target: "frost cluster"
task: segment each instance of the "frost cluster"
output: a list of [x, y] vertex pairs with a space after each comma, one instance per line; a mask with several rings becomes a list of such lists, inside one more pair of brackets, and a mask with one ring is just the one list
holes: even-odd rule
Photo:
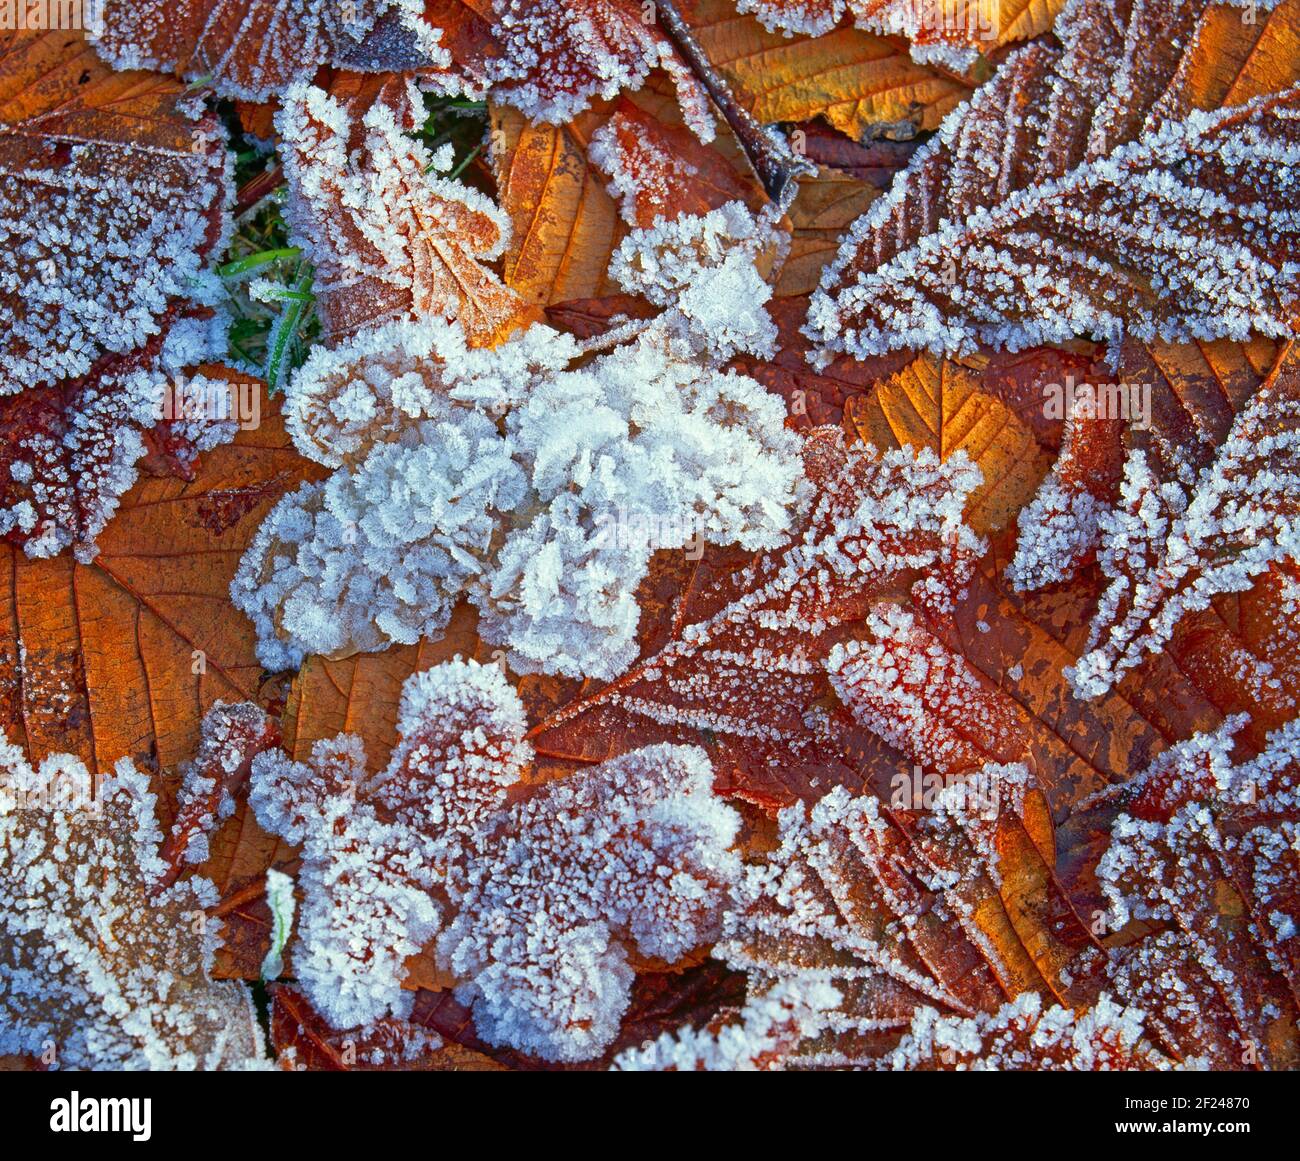
[[346, 735], [318, 744], [306, 765], [268, 751], [254, 760], [251, 800], [262, 826], [303, 847], [302, 912], [292, 959], [301, 984], [317, 1009], [336, 1027], [350, 1027], [410, 1011], [410, 993], [403, 992], [404, 961], [435, 938], [438, 965], [457, 976], [481, 1037], [550, 1059], [581, 1060], [598, 1054], [616, 1034], [633, 978], [629, 952], [672, 960], [715, 937], [726, 890], [740, 869], [731, 848], [740, 819], [712, 793], [712, 769], [702, 750], [660, 745], [630, 752], [593, 768], [507, 799], [531, 760], [522, 704], [498, 667], [457, 660], [411, 677], [404, 687], [398, 724], [401, 741], [383, 772], [368, 775], [360, 740]]
[[286, 407], [290, 429], [301, 452], [338, 470], [328, 481], [307, 485], [281, 500], [262, 526], [231, 587], [236, 604], [255, 621], [262, 663], [276, 669], [296, 666], [307, 652], [338, 655], [416, 640], [445, 626], [456, 600], [466, 596], [481, 610], [480, 634], [507, 649], [515, 669], [612, 678], [635, 657], [639, 609], [634, 595], [654, 552], [701, 540], [759, 550], [780, 544], [797, 518], [804, 490], [799, 437], [784, 428], [785, 406], [753, 380], [718, 366], [735, 350], [763, 351], [772, 340], [772, 324], [760, 307], [768, 290], [753, 270], [748, 241], [759, 229], [742, 208], [727, 211], [645, 231], [623, 261], [659, 291], [666, 311], [613, 348], [582, 363], [577, 342], [544, 326], [534, 326], [493, 349], [471, 349], [459, 324], [434, 318], [387, 324], [312, 354], [289, 386]]
[[161, 835], [148, 778], [125, 758], [98, 785], [81, 761], [67, 754], [51, 755], [33, 769], [19, 748], [0, 736], [0, 1021], [0, 1054], [25, 1053], [59, 1069], [130, 1070], [252, 1068], [263, 1066], [263, 1043], [248, 990], [241, 981], [213, 981], [209, 975], [218, 940], [203, 911], [217, 901], [214, 886], [198, 877], [163, 887], [166, 866], [159, 853]]
[[701, 355], [721, 361], [743, 352], [771, 359], [775, 352], [776, 326], [763, 308], [772, 293], [756, 266], [765, 253], [780, 252], [789, 239], [776, 226], [776, 211], [769, 207], [755, 216], [741, 202], [731, 202], [702, 215], [690, 214], [632, 231], [611, 256], [609, 275], [629, 292], [636, 293], [658, 306], [673, 306], [682, 318], [675, 328], [677, 338], [696, 347]]

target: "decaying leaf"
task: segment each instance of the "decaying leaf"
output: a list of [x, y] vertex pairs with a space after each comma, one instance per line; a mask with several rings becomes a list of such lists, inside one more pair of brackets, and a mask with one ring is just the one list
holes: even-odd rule
[[[8, 241], [0, 251], [0, 395], [92, 376], [105, 356], [131, 357], [174, 320], [174, 307], [194, 301], [196, 282], [210, 256], [224, 247], [230, 191], [224, 131], [215, 116], [190, 99], [175, 82], [140, 72], [115, 73], [105, 67], [78, 32], [0, 33], [0, 215]], [[144, 367], [157, 381], [152, 393], [158, 398], [168, 368]], [[225, 352], [209, 346], [195, 361]]]
[[980, 542], [962, 521], [962, 506], [977, 474], [962, 453], [941, 466], [935, 453], [846, 448], [839, 432], [822, 429], [807, 443], [805, 471], [817, 490], [808, 519], [791, 545], [741, 562], [705, 559], [686, 572], [686, 584], [669, 606], [666, 634], [650, 641], [635, 665], [620, 677], [565, 706], [529, 734], [542, 756], [569, 760], [596, 761], [634, 740], [703, 743], [713, 752], [725, 788], [765, 803], [790, 801], [792, 788], [808, 779], [861, 781], [844, 722], [822, 704], [830, 690], [822, 660], [877, 599], [908, 587], [924, 570], [967, 567]]
[[1064, 0], [937, 0], [925, 6], [912, 0], [737, 0], [738, 11], [755, 13], [768, 28], [816, 36], [829, 31], [848, 15], [857, 27], [882, 35], [904, 35], [910, 40], [913, 59], [965, 71], [977, 56], [1013, 41], [1032, 38], [1050, 29]]
[[449, 152], [435, 156], [408, 134], [420, 125], [418, 91], [392, 80], [377, 90], [369, 85], [349, 98], [338, 98], [314, 86], [300, 85], [287, 90], [277, 121], [291, 193], [288, 214], [294, 230], [315, 265], [317, 303], [326, 339], [336, 341], [390, 320], [435, 317], [457, 318], [473, 344], [493, 345], [523, 321], [525, 304], [482, 263], [500, 256], [509, 235], [509, 224], [486, 196], [428, 171], [450, 167]]
[[253, 635], [244, 617], [229, 605], [228, 587], [238, 559], [270, 505], [312, 473], [311, 466], [293, 451], [273, 405], [260, 398], [262, 424], [206, 455], [192, 483], [174, 477], [145, 480], [129, 492], [99, 540], [99, 555], [88, 565], [67, 557], [31, 560], [17, 547], [1, 545], [6, 581], [1, 588], [0, 725], [35, 763], [52, 753], [70, 753], [101, 774], [124, 756], [146, 769], [175, 768], [195, 754], [203, 712], [217, 700], [256, 700], [262, 673], [253, 653]]
[[915, 157], [905, 176], [854, 225], [810, 306], [809, 329], [826, 349], [865, 356], [905, 346], [953, 353], [983, 342], [1013, 350], [1088, 333], [1100, 338], [1185, 339], [1289, 334], [1300, 299], [1295, 273], [1299, 241], [1291, 214], [1300, 72], [1284, 65], [1271, 90], [1220, 107], [1199, 105], [1190, 79], [1214, 64], [1213, 16], [1218, 0], [1186, 0], [1158, 5], [1072, 0], [1055, 26], [1061, 49], [1036, 44], [1015, 54]]
[[325, 64], [375, 72], [418, 68], [436, 70], [450, 65], [450, 57], [439, 43], [438, 31], [423, 21], [423, 0], [202, 0], [103, 0], [95, 46], [116, 67], [174, 72], [190, 80], [205, 80], [224, 95], [259, 102], [313, 76]]
[[742, 104], [762, 122], [802, 122], [818, 116], [855, 140], [872, 133], [912, 138], [918, 131], [936, 129], [945, 114], [971, 94], [971, 83], [949, 72], [914, 62], [900, 39], [878, 37], [851, 27], [837, 28], [819, 37], [791, 36], [765, 29], [754, 17], [738, 13], [731, 0], [681, 0], [681, 8], [705, 52], [716, 64]]
[[264, 1065], [261, 1035], [246, 986], [240, 982], [209, 979], [217, 939], [203, 911], [215, 896], [210, 882], [196, 878], [165, 886], [154, 800], [147, 777], [125, 758], [102, 780], [71, 754], [53, 754], [34, 768], [16, 747], [0, 734], [0, 928], [6, 949], [0, 969], [0, 1052], [39, 1057], [47, 1068], [183, 1069], [254, 1068]]

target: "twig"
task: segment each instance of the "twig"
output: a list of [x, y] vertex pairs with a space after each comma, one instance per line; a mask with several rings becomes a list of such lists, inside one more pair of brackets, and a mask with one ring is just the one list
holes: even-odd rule
[[815, 174], [816, 169], [811, 163], [791, 150], [780, 135], [768, 131], [736, 99], [726, 82], [714, 67], [672, 0], [656, 0], [656, 7], [666, 34], [689, 65], [737, 137], [751, 166], [768, 196], [783, 212], [792, 201], [797, 190], [798, 176]]

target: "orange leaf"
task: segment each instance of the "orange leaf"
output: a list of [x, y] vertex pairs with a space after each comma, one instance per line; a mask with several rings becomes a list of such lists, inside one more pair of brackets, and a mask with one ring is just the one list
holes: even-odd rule
[[229, 582], [261, 519], [282, 493], [321, 473], [294, 452], [275, 407], [265, 405], [261, 425], [207, 455], [194, 482], [158, 478], [140, 483], [124, 498], [116, 518], [100, 536], [100, 555], [89, 565], [68, 558], [28, 560], [20, 550], [5, 544], [5, 582], [0, 587], [0, 623], [4, 628], [0, 673], [5, 695], [0, 723], [33, 761], [55, 752], [74, 753], [93, 771], [105, 772], [123, 755], [154, 771], [175, 766], [194, 753], [202, 715], [215, 700], [257, 700], [261, 678], [251, 626], [230, 604]]

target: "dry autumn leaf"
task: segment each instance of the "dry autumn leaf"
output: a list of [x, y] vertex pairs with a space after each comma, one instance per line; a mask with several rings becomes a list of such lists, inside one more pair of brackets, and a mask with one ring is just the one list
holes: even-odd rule
[[[943, 128], [886, 196], [853, 226], [809, 309], [809, 328], [824, 348], [866, 356], [902, 347], [957, 353], [980, 342], [1016, 349], [1080, 335], [1184, 340], [1288, 333], [1299, 305], [1290, 273], [1300, 244], [1290, 215], [1300, 63], [1284, 64], [1257, 95], [1236, 91], [1222, 107], [1198, 105], [1194, 79], [1218, 65], [1215, 16], [1220, 6], [1207, 0], [1130, 6], [1072, 3], [1055, 28], [1063, 47], [1036, 45], [1019, 51]], [[1259, 24], [1257, 50], [1278, 33]]]
[[117, 67], [150, 68], [210, 82], [224, 95], [257, 102], [284, 91], [292, 83], [311, 79], [324, 64], [380, 72], [414, 68], [439, 69], [451, 64], [435, 30], [423, 21], [423, 0], [356, 0], [343, 4], [320, 0], [103, 0], [97, 46], [102, 55]]
[[16, 547], [5, 546], [7, 583], [4, 587], [4, 731], [34, 762], [59, 752], [74, 754], [93, 771], [105, 772], [123, 756], [150, 770], [171, 769], [193, 755], [203, 714], [215, 700], [257, 700], [262, 672], [254, 657], [251, 627], [229, 604], [228, 587], [241, 552], [271, 504], [313, 471], [289, 444], [282, 423], [272, 410], [258, 429], [241, 433], [234, 443], [207, 454], [194, 481], [162, 477], [141, 482], [127, 495], [102, 537], [96, 561], [84, 565], [67, 556], [31, 561]]
[[225, 132], [215, 117], [187, 98], [176, 83], [142, 72], [115, 73], [102, 64], [79, 33], [10, 32], [0, 40], [0, 209], [13, 241], [2, 251], [4, 348], [0, 358], [0, 393], [9, 394], [87, 375], [104, 355], [130, 356], [163, 330], [174, 307], [191, 299], [192, 282], [223, 237], [227, 196]]

